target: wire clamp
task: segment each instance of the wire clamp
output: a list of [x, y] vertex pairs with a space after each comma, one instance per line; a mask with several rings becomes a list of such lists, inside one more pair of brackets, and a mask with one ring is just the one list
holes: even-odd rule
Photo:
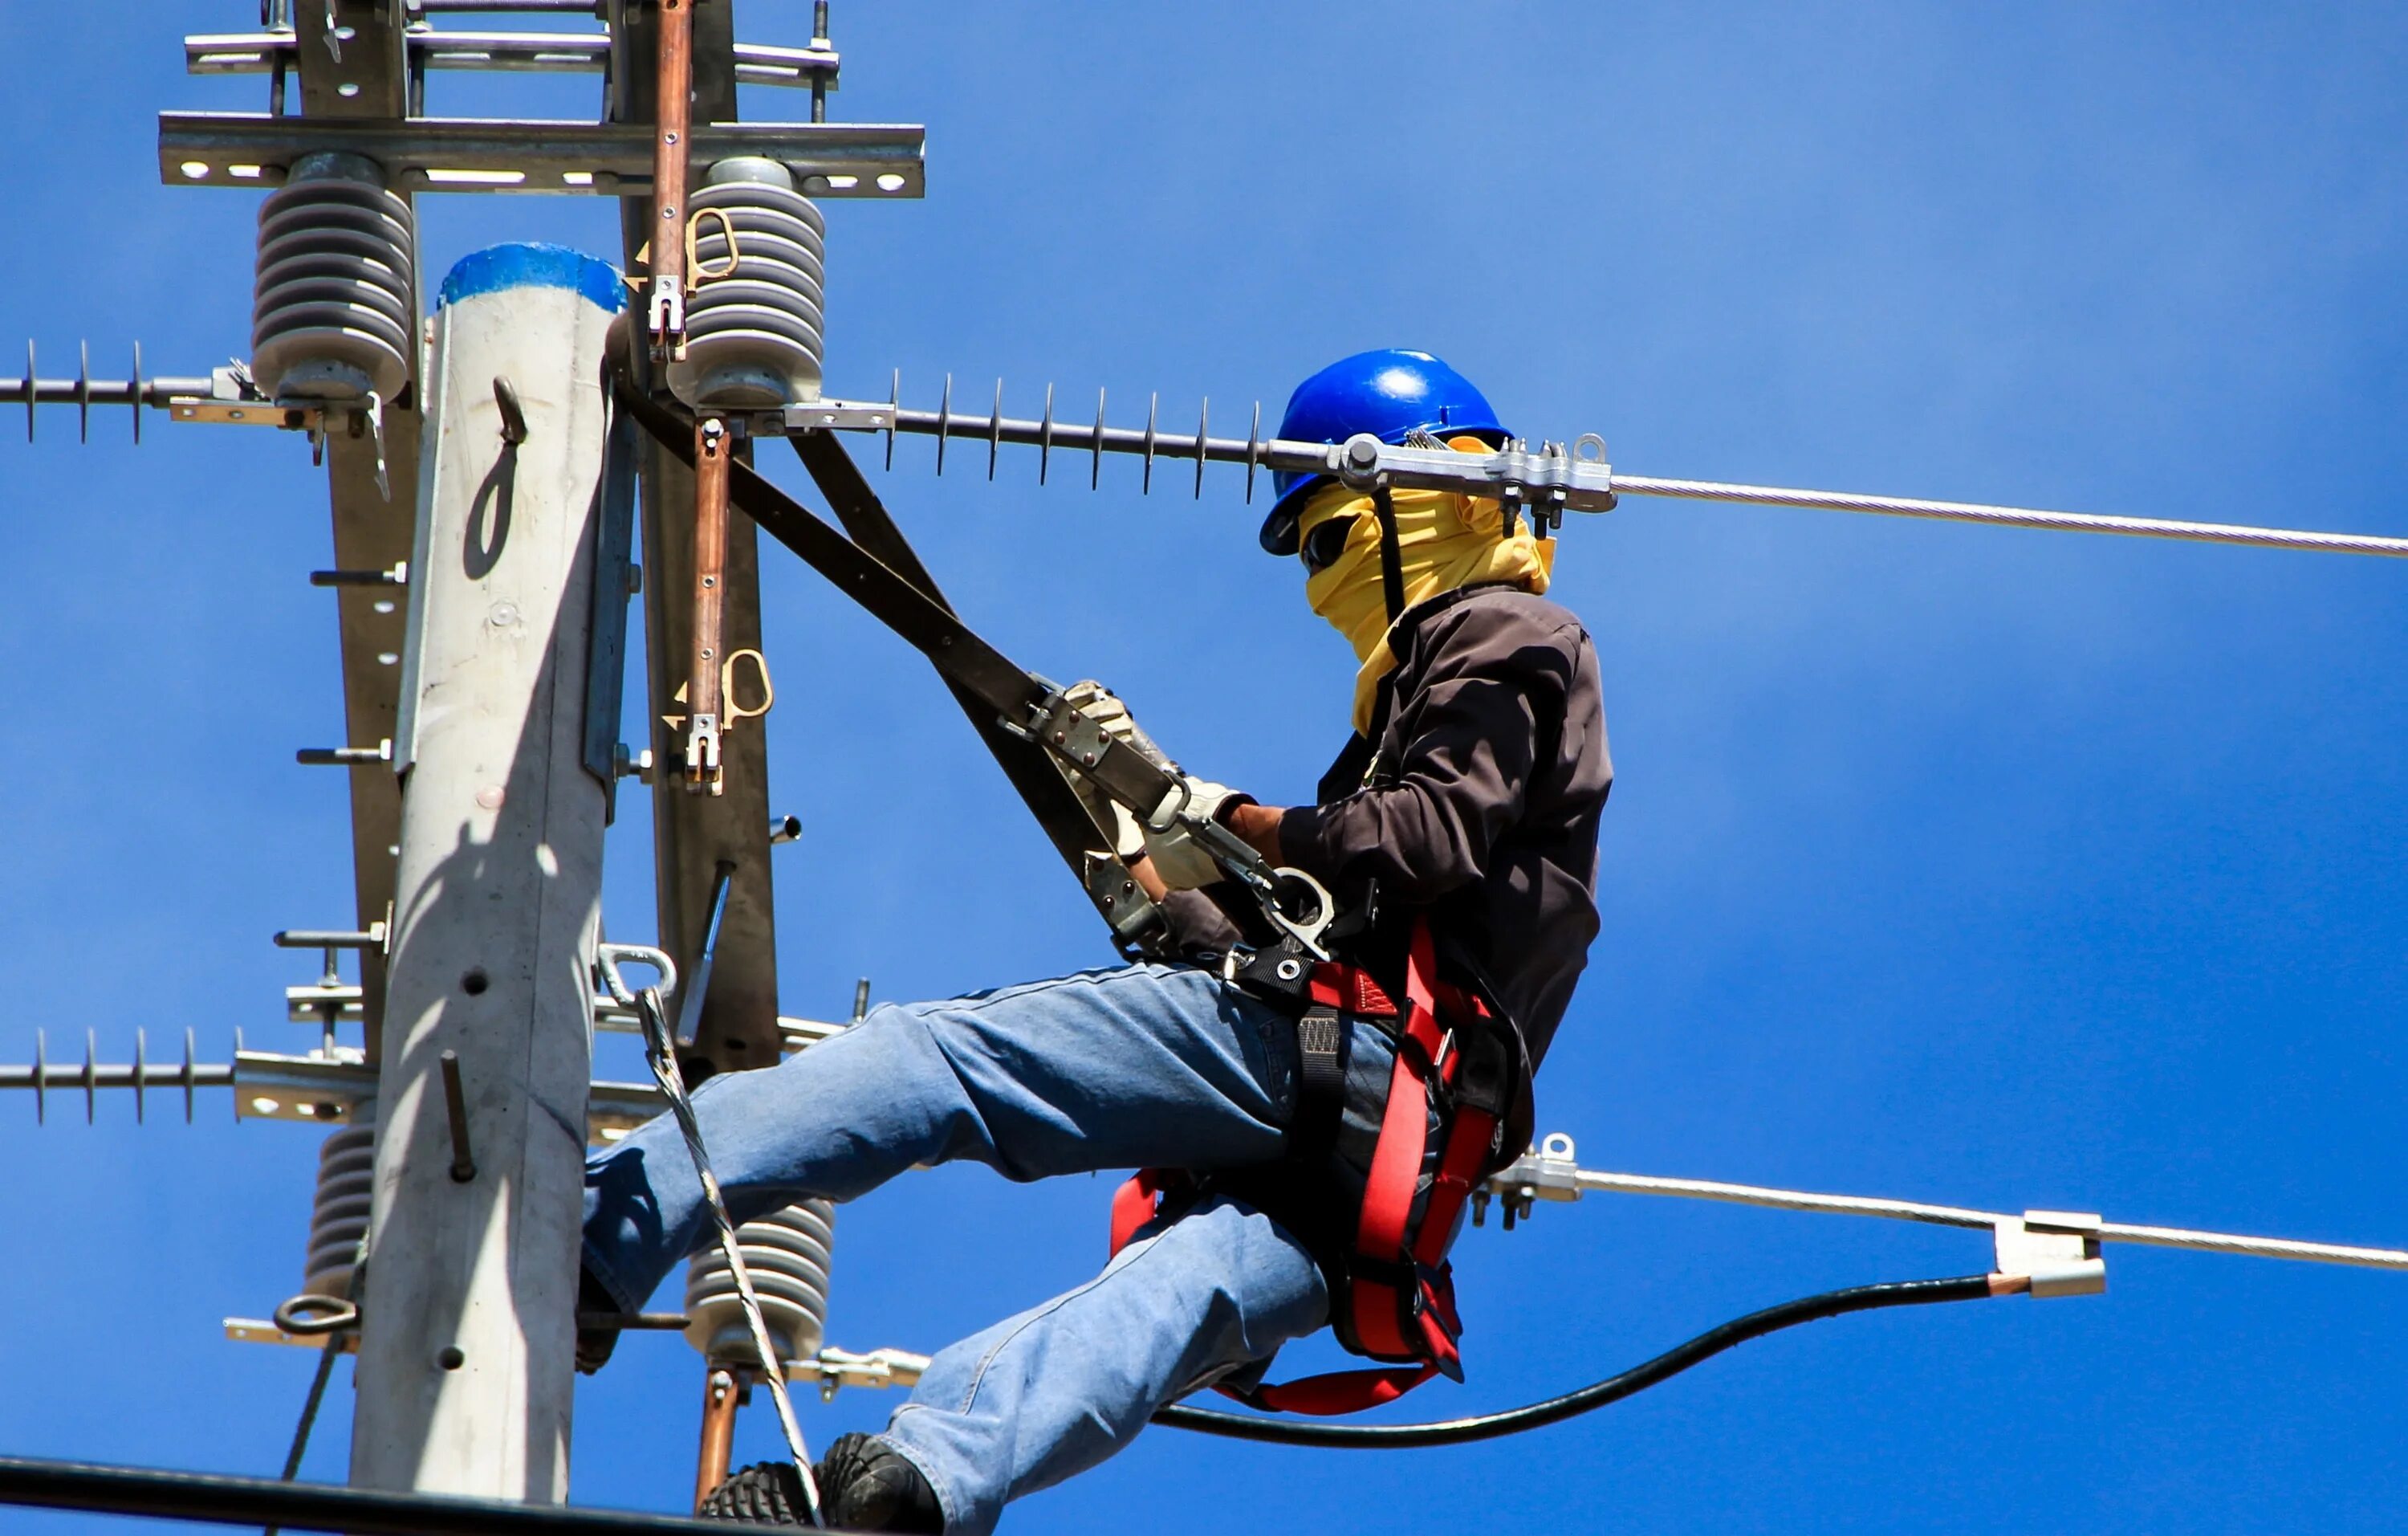
[[2106, 1288], [2106, 1270], [2100, 1252], [2101, 1216], [2095, 1214], [2029, 1210], [2020, 1217], [2003, 1217], [1995, 1225], [1996, 1273], [2008, 1279], [2028, 1281], [2028, 1295], [2037, 1298], [2102, 1294]]
[[1475, 1190], [1472, 1199], [1472, 1223], [1482, 1226], [1492, 1197], [1502, 1202], [1504, 1229], [1512, 1230], [1520, 1219], [1527, 1218], [1538, 1199], [1565, 1202], [1575, 1201], [1582, 1197], [1575, 1144], [1570, 1134], [1555, 1131], [1543, 1138], [1539, 1144]]

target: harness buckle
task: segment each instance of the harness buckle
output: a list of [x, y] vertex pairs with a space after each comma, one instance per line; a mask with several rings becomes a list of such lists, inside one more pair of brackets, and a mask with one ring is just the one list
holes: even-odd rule
[[1431, 1076], [1435, 1079], [1444, 1079], [1447, 1075], [1448, 1065], [1455, 1051], [1456, 1032], [1450, 1026], [1442, 1036], [1436, 1049], [1431, 1055], [1429, 1069]]

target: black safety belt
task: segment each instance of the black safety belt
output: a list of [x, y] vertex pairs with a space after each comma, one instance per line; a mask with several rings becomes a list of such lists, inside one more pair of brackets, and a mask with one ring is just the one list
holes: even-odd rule
[[[1124, 952], [1151, 950], [1161, 922], [1112, 850], [1113, 829], [1099, 826], [1042, 746], [998, 725], [992, 704], [939, 669], [939, 677], [1050, 842], [1099, 906]], [[950, 614], [952, 608], [840, 441], [832, 434], [813, 431], [788, 439], [851, 539]]]
[[[1010, 755], [1027, 766], [1012, 781], [1039, 780], [1022, 745], [1058, 758], [1143, 820], [1184, 792], [1184, 781], [1102, 730], [1043, 679], [1018, 667], [968, 628], [938, 598], [792, 498], [738, 458], [730, 460], [730, 500], [760, 526], [927, 658], [974, 717], [1014, 743]], [[1109, 854], [1110, 834], [1095, 828], [1104, 849], [1102, 869], [1082, 869], [1082, 882], [1124, 944], [1133, 944], [1159, 915]], [[692, 434], [676, 413], [623, 385], [616, 393], [621, 407], [669, 452], [690, 462]], [[887, 520], [855, 470], [851, 477], [859, 493], [846, 497], [854, 519], [879, 542], [917, 568], [898, 530]], [[1226, 847], [1223, 862], [1250, 860], [1264, 900], [1270, 899], [1270, 876], [1254, 854], [1222, 828], [1207, 827], [1193, 835], [1219, 838]], [[1068, 827], [1068, 817], [1052, 809], [1038, 812], [1050, 836]], [[843, 451], [834, 444], [824, 459], [833, 477]], [[1074, 843], [1083, 863], [1094, 850], [1082, 836]], [[1056, 804], [1050, 788], [1031, 807]]]
[[1393, 625], [1405, 610], [1398, 521], [1390, 491], [1384, 483], [1374, 487], [1371, 495], [1380, 538], [1383, 600], [1389, 623]]

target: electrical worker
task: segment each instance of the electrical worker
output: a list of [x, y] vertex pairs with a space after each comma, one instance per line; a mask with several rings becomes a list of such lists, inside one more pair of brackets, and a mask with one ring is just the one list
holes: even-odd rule
[[[1440, 1368], [1454, 1373], [1452, 1298], [1441, 1261], [1468, 1187], [1527, 1146], [1528, 1079], [1562, 1017], [1598, 924], [1593, 899], [1598, 820], [1612, 782], [1596, 656], [1580, 621], [1545, 598], [1555, 547], [1499, 502], [1417, 489], [1359, 493], [1327, 478], [1283, 475], [1260, 542], [1270, 553], [1302, 557], [1307, 599], [1356, 653], [1352, 739], [1309, 807], [1276, 809], [1197, 779], [1188, 787], [1268, 861], [1314, 875], [1358, 921], [1303, 992], [1256, 983], [1268, 935], [1195, 845], [1120, 819], [1132, 870], [1168, 914], [1176, 959], [1086, 972], [930, 1004], [888, 1006], [772, 1069], [720, 1074], [694, 1100], [732, 1215], [739, 1222], [809, 1197], [849, 1201], [916, 1165], [977, 1160], [1017, 1181], [1112, 1169], [1167, 1170], [1116, 1202], [1121, 1247], [1098, 1279], [939, 1352], [882, 1434], [840, 1437], [816, 1470], [826, 1520], [842, 1529], [986, 1533], [1006, 1502], [1099, 1464], [1171, 1401], [1209, 1385], [1307, 1412], [1378, 1401]], [[595, 1156], [588, 1167], [582, 1310], [637, 1311], [677, 1261], [711, 1240], [706, 1205], [678, 1129], [665, 1115]], [[1289, 401], [1281, 438], [1335, 443], [1367, 432], [1392, 445], [1488, 452], [1509, 437], [1478, 390], [1429, 353], [1383, 350], [1346, 358], [1307, 380]], [[1344, 1376], [1336, 1393], [1258, 1388], [1280, 1346], [1334, 1323], [1347, 1346], [1417, 1371]], [[769, 1524], [800, 1521], [799, 1481], [791, 1466], [767, 1462], [738, 1473], [706, 1500], [704, 1513]], [[1122, 740], [1154, 751], [1111, 694], [1082, 684], [1083, 708]], [[597, 1369], [615, 1332], [581, 1335], [580, 1368]], [[1391, 1225], [1383, 1255], [1360, 1246], [1380, 1219]], [[1438, 1024], [1416, 1037], [1408, 995]]]

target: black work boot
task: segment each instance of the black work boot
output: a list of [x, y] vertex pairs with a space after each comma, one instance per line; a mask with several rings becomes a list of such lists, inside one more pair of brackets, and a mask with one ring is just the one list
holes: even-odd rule
[[695, 1514], [701, 1518], [763, 1525], [800, 1527], [809, 1525], [807, 1507], [796, 1469], [791, 1461], [758, 1463], [737, 1471], [705, 1497]]
[[[580, 1374], [595, 1374], [609, 1359], [619, 1340], [620, 1329], [613, 1328], [580, 1328], [577, 1330], [575, 1345], [575, 1365]], [[577, 1306], [579, 1314], [617, 1314], [622, 1311], [617, 1302], [593, 1275], [580, 1268], [580, 1279]]]
[[815, 1470], [826, 1523], [833, 1529], [851, 1531], [916, 1533], [920, 1536], [940, 1536], [945, 1525], [942, 1511], [932, 1487], [917, 1466], [879, 1437], [851, 1432], [834, 1441]]
[[[825, 1522], [833, 1530], [905, 1533], [909, 1536], [940, 1536], [944, 1520], [933, 1490], [916, 1466], [877, 1437], [853, 1432], [835, 1440], [815, 1470]], [[762, 1462], [737, 1471], [706, 1498], [697, 1513], [702, 1517], [765, 1525], [801, 1526], [809, 1523], [799, 1478], [792, 1462]]]

